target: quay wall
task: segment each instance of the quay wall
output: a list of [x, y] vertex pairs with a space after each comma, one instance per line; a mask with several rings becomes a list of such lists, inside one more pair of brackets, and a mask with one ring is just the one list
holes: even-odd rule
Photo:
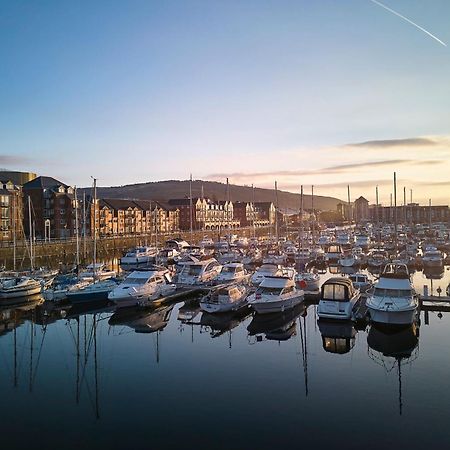
[[[53, 268], [74, 265], [76, 256], [76, 238], [64, 240], [40, 241], [33, 242], [34, 267], [44, 266]], [[119, 258], [126, 250], [139, 245], [156, 245], [156, 234], [150, 235], [143, 234], [141, 235], [115, 236], [101, 237], [97, 239], [97, 260]], [[170, 234], [158, 234], [158, 246], [162, 249], [166, 240], [173, 238], [182, 238], [191, 243], [198, 244], [205, 235], [217, 241], [219, 236], [217, 231], [195, 231], [191, 236], [191, 232], [177, 232]], [[30, 242], [21, 240], [16, 243], [16, 270], [30, 268]], [[14, 263], [14, 251], [12, 242], [1, 242], [0, 247], [0, 264], [8, 270], [12, 270]], [[80, 261], [82, 265], [92, 263], [93, 245], [93, 238], [89, 237], [85, 240], [80, 237], [79, 242]], [[254, 229], [250, 227], [229, 231], [233, 234], [249, 237], [255, 235], [260, 236], [269, 234], [271, 227]]]

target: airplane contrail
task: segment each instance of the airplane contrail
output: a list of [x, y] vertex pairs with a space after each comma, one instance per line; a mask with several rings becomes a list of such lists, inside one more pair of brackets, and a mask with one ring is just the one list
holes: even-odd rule
[[425, 29], [401, 14], [392, 9], [388, 7], [382, 3], [376, 0], [369, 0], [373, 3], [383, 8], [388, 11], [404, 20], [417, 28], [435, 40], [442, 45], [446, 47], [447, 47], [447, 44]]

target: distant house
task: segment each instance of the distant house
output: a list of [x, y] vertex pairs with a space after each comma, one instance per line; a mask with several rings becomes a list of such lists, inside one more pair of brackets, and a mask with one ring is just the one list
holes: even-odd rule
[[73, 188], [51, 177], [40, 176], [23, 185], [24, 217], [24, 228], [27, 235], [30, 233], [29, 227], [28, 208], [27, 204], [29, 198], [31, 202], [33, 233], [36, 238], [41, 239], [45, 237], [60, 238], [67, 238], [75, 235], [75, 206], [79, 207], [79, 205], [75, 205], [74, 192]]
[[16, 238], [20, 233], [23, 214], [22, 201], [22, 193], [21, 188], [9, 180], [5, 181], [0, 181], [0, 241], [12, 241], [15, 232]]
[[354, 201], [354, 219], [357, 223], [366, 221], [370, 220], [369, 203], [367, 199], [362, 196], [359, 197], [359, 198]]

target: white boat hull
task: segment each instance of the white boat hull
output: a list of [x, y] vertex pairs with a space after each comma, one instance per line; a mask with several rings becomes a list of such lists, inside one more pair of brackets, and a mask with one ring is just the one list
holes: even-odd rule
[[24, 297], [32, 296], [41, 293], [41, 287], [39, 286], [34, 286], [36, 287], [31, 287], [22, 289], [12, 290], [14, 289], [8, 290], [0, 290], [0, 299], [8, 299]]
[[417, 313], [417, 309], [406, 310], [400, 311], [393, 311], [379, 310], [368, 307], [368, 311], [371, 321], [377, 323], [389, 325], [407, 325], [411, 324], [415, 322]]
[[297, 305], [303, 302], [305, 296], [301, 295], [300, 295], [287, 299], [268, 301], [255, 301], [250, 304], [258, 314], [265, 314], [281, 312], [294, 308]]

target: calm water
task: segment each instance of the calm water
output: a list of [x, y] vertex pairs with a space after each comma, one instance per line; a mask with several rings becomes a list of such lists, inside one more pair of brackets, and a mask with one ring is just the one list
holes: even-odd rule
[[[112, 311], [47, 311], [42, 305], [32, 309], [2, 310], [0, 335], [0, 382], [2, 447], [9, 448], [119, 449], [164, 448], [272, 449], [277, 448], [377, 448], [394, 445], [415, 449], [450, 445], [450, 390], [450, 314], [429, 311], [427, 321], [421, 312], [421, 326], [390, 334], [371, 327], [358, 331], [352, 326], [317, 325], [314, 304], [273, 320], [254, 321], [252, 316], [213, 318], [198, 313], [188, 325], [178, 318], [196, 314], [195, 307], [181, 303], [149, 313], [113, 315]], [[445, 287], [450, 280], [450, 272], [446, 271], [443, 279], [433, 281], [433, 288]], [[430, 283], [420, 272], [413, 277], [417, 288]]]

